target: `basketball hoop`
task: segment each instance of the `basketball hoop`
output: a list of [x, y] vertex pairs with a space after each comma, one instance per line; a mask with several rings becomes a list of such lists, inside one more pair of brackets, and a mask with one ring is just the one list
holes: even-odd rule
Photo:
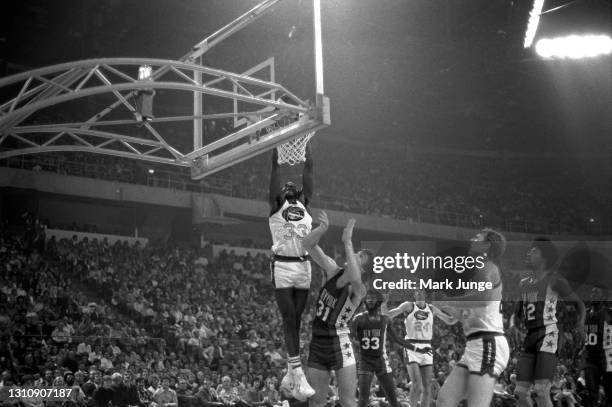
[[306, 146], [311, 137], [316, 133], [313, 131], [297, 137], [290, 141], [277, 146], [278, 156], [278, 164], [287, 164], [292, 166], [305, 161]]

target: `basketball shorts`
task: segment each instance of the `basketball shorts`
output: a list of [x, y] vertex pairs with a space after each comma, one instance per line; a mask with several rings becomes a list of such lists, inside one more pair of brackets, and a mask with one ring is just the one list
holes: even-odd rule
[[328, 371], [335, 371], [346, 367], [355, 365], [356, 361], [351, 341], [348, 334], [342, 334], [334, 336], [313, 336], [310, 343], [308, 359], [308, 366], [316, 369]]
[[357, 370], [358, 374], [368, 374], [372, 373], [378, 376], [393, 372], [392, 371], [387, 354], [383, 354], [378, 356], [368, 355], [360, 355], [359, 360], [357, 366]]
[[592, 347], [587, 347], [585, 354], [585, 365], [593, 367], [603, 372], [612, 372], [612, 348], [608, 349], [595, 349]]
[[552, 324], [541, 328], [528, 331], [524, 341], [521, 353], [519, 357], [518, 366], [517, 381], [532, 382], [536, 380], [553, 380], [557, 367], [557, 351], [559, 343], [559, 331], [556, 324]]
[[457, 365], [466, 368], [472, 374], [484, 375], [487, 374], [493, 377], [498, 377], [506, 367], [509, 359], [510, 353], [508, 342], [503, 334], [493, 333], [477, 333], [468, 336], [464, 353]]
[[285, 288], [290, 288], [309, 289], [311, 281], [311, 272], [312, 270], [310, 261], [292, 261], [288, 262], [276, 260], [271, 262], [271, 279], [276, 289]]
[[[405, 359], [407, 364], [416, 363], [420, 367], [428, 366], [433, 365], [433, 353], [423, 353], [408, 349], [404, 348], [404, 353]], [[431, 347], [431, 343], [414, 343], [415, 347], [420, 348]]]
[[612, 349], [601, 349], [598, 351], [587, 351], [584, 369], [584, 371], [586, 382], [586, 386], [592, 398], [597, 399], [600, 389], [600, 385], [602, 385], [607, 399], [612, 395]]

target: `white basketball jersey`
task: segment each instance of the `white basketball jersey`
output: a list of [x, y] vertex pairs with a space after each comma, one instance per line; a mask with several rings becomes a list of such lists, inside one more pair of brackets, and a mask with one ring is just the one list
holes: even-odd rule
[[462, 315], [463, 321], [463, 329], [466, 336], [479, 332], [494, 332], [504, 334], [503, 317], [500, 311], [500, 307], [501, 301], [493, 301], [485, 307], [475, 308], [463, 311]]
[[311, 232], [312, 226], [312, 218], [302, 203], [298, 201], [294, 204], [285, 201], [279, 210], [270, 216], [269, 220], [269, 224], [273, 242], [272, 250], [274, 254], [291, 257], [299, 257], [307, 254], [302, 245], [302, 239]]
[[411, 340], [422, 340], [431, 341], [433, 334], [433, 325], [434, 315], [429, 305], [427, 303], [423, 308], [419, 308], [416, 303], [413, 303], [413, 311], [406, 317], [405, 321], [406, 339]]

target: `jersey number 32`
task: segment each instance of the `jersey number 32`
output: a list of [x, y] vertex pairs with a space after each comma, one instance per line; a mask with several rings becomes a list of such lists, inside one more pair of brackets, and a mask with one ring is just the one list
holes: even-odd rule
[[309, 229], [307, 225], [303, 224], [294, 225], [294, 224], [288, 222], [283, 224], [283, 228], [281, 233], [284, 240], [291, 240], [295, 238], [302, 240], [309, 233]]

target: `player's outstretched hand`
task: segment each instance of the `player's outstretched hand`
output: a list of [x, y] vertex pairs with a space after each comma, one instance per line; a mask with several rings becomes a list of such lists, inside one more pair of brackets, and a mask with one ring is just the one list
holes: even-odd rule
[[329, 225], [329, 221], [327, 213], [325, 211], [321, 211], [318, 216], [318, 220], [320, 224], [319, 226], [325, 230], [327, 230]]
[[342, 237], [342, 242], [345, 243], [352, 242], [352, 239], [353, 229], [356, 223], [356, 221], [354, 218], [350, 218], [345, 228], [344, 229]]

